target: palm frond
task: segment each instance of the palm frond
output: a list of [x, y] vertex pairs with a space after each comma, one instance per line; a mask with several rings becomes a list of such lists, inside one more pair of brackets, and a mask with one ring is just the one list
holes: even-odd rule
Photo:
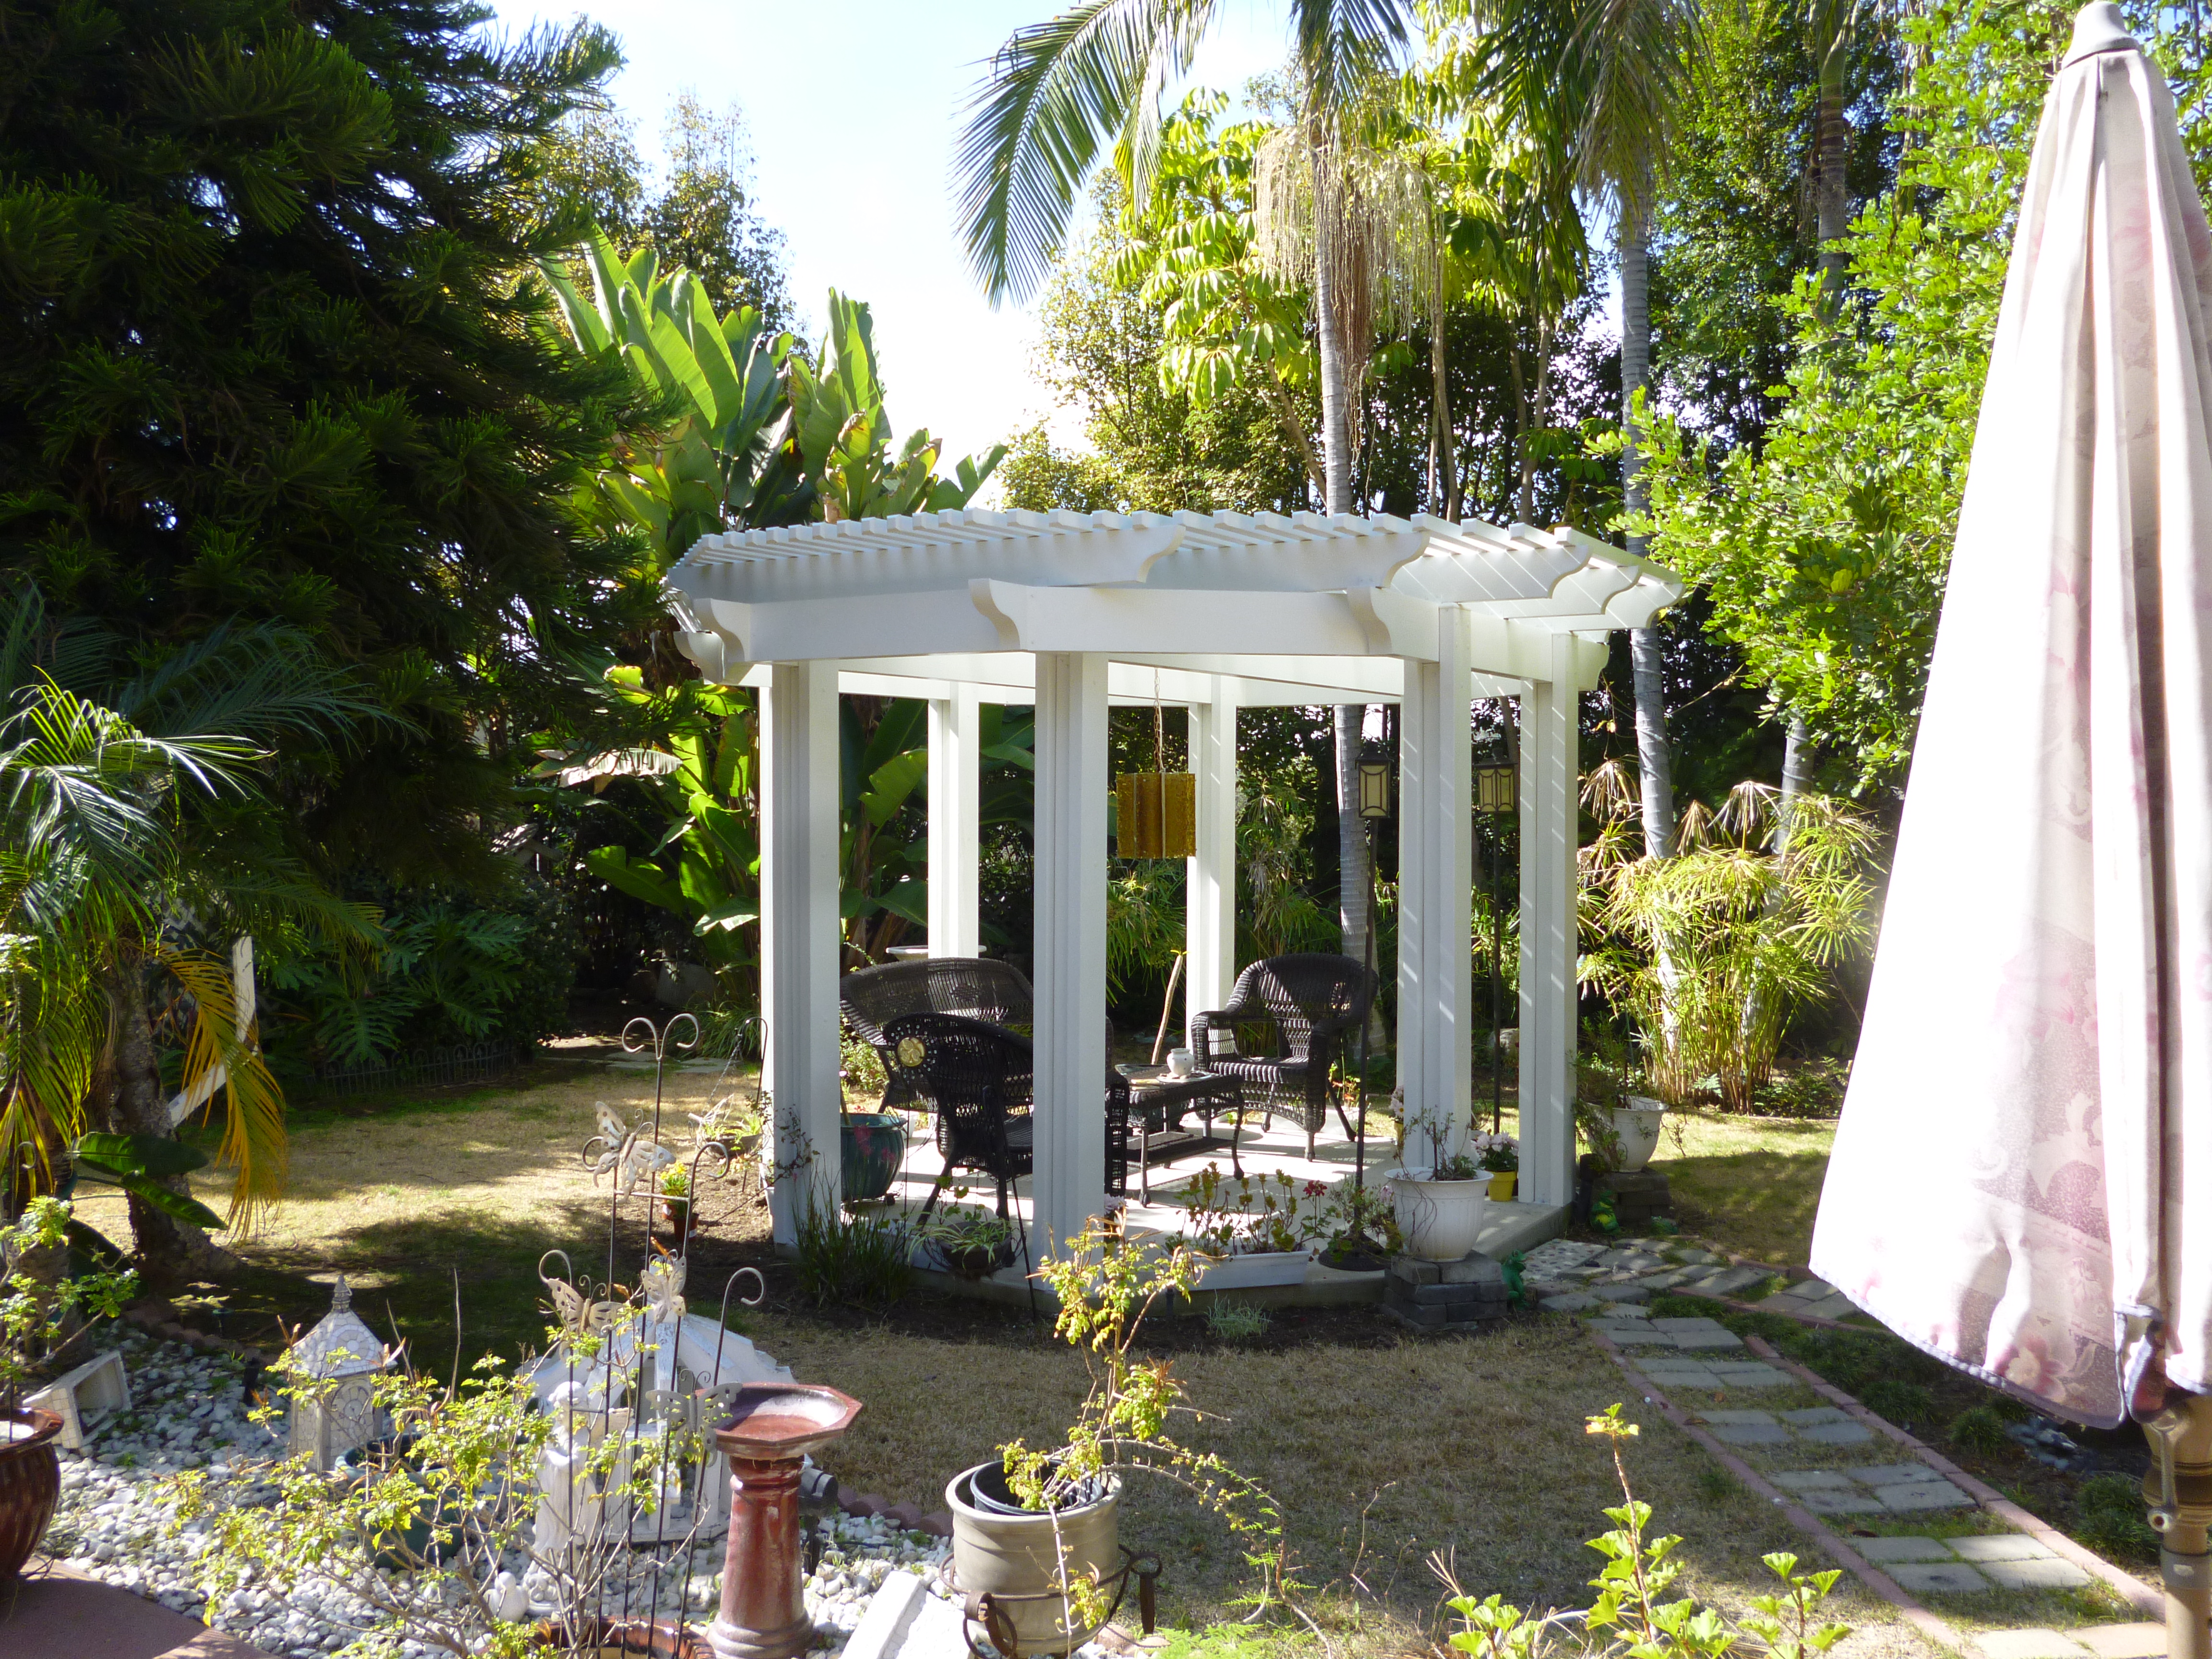
[[338, 743], [366, 726], [407, 727], [357, 676], [323, 657], [306, 634], [283, 624], [223, 625], [178, 649], [137, 678], [115, 689], [107, 700], [119, 714], [145, 732], [179, 739], [221, 735], [238, 742], [265, 745], [287, 736], [308, 735]]
[[154, 960], [175, 978], [194, 1001], [197, 1012], [186, 1040], [183, 1085], [188, 1093], [221, 1066], [229, 1103], [218, 1158], [236, 1171], [228, 1220], [233, 1231], [252, 1228], [265, 1206], [283, 1191], [287, 1159], [283, 1091], [260, 1054], [256, 1028], [242, 1024], [230, 960], [216, 952], [157, 943], [151, 953]]
[[1146, 191], [1158, 145], [1158, 96], [1168, 80], [1184, 72], [1214, 11], [1214, 0], [1085, 0], [1044, 22], [1018, 29], [997, 52], [971, 99], [955, 160], [956, 216], [971, 269], [993, 301], [1025, 299], [1042, 282], [1063, 238], [1075, 204], [1109, 140], [1119, 136], [1140, 198]]

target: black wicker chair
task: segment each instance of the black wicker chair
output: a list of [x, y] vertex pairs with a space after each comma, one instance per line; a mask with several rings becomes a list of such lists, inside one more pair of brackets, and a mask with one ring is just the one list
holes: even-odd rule
[[[963, 1016], [923, 1012], [897, 1016], [883, 1027], [890, 1075], [907, 1079], [911, 1095], [932, 1100], [936, 1108], [936, 1135], [945, 1167], [922, 1210], [926, 1217], [955, 1170], [964, 1169], [989, 1176], [997, 1182], [999, 1213], [1006, 1216], [1010, 1184], [1034, 1168], [1034, 1048], [1027, 1036]], [[1122, 1190], [1127, 1180], [1126, 1133], [1131, 1103], [1130, 1085], [1109, 1065], [1105, 1080], [1107, 1180], [1109, 1190]]]
[[[1307, 1133], [1309, 1158], [1332, 1103], [1348, 1136], [1355, 1133], [1332, 1085], [1330, 1073], [1340, 1047], [1367, 1018], [1379, 983], [1376, 974], [1350, 957], [1325, 953], [1300, 953], [1270, 957], [1249, 965], [1237, 978], [1227, 1008], [1198, 1014], [1191, 1023], [1197, 1065], [1255, 1086], [1269, 1126], [1278, 1112], [1300, 1121]], [[1237, 1027], [1269, 1026], [1273, 1054], [1244, 1054], [1238, 1046]]]
[[1029, 1027], [1034, 1016], [1032, 987], [1018, 971], [1004, 962], [982, 958], [934, 957], [856, 969], [843, 977], [840, 988], [843, 1019], [857, 1037], [872, 1046], [884, 1062], [888, 1082], [883, 1104], [889, 1110], [920, 1098], [918, 1075], [910, 1068], [895, 1067], [884, 1030], [890, 1020], [917, 1013], [957, 1015], [997, 1027]]

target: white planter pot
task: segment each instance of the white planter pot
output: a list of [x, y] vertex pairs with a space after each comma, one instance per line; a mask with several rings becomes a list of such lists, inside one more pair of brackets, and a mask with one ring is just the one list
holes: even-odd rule
[[1659, 1146], [1665, 1106], [1662, 1102], [1650, 1097], [1630, 1096], [1628, 1106], [1612, 1109], [1611, 1122], [1620, 1144], [1621, 1173], [1638, 1172], [1645, 1169]]
[[1436, 1180], [1425, 1174], [1400, 1169], [1384, 1176], [1408, 1255], [1431, 1261], [1458, 1261], [1474, 1249], [1486, 1221], [1490, 1176], [1486, 1174], [1468, 1180]]
[[1203, 1268], [1194, 1290], [1199, 1292], [1303, 1284], [1315, 1251], [1309, 1244], [1290, 1251], [1237, 1254], [1209, 1261]]

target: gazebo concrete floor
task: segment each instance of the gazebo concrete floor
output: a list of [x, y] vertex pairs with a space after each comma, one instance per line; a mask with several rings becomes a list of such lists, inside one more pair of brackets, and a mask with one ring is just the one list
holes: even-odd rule
[[[1307, 1158], [1304, 1131], [1283, 1117], [1264, 1130], [1257, 1121], [1245, 1126], [1240, 1157], [1245, 1174], [1255, 1180], [1286, 1173], [1298, 1189], [1316, 1179], [1333, 1188], [1355, 1174], [1355, 1146], [1332, 1114]], [[1183, 1188], [1210, 1163], [1227, 1179], [1231, 1170], [1227, 1126], [1216, 1126], [1221, 1143], [1205, 1150], [1185, 1147], [1168, 1163], [1152, 1162], [1150, 1201], [1139, 1196], [1138, 1172], [1132, 1167], [1124, 1220], [1129, 1225], [1175, 1233], [1184, 1224]], [[1384, 1273], [1342, 1272], [1315, 1262], [1309, 1266], [1303, 1283], [1207, 1292], [1207, 1297], [1264, 1307], [1334, 1306], [1382, 1302]], [[1568, 1222], [1568, 1206], [1492, 1200], [1477, 1249], [1498, 1260], [1562, 1234]], [[912, 1136], [905, 1164], [881, 1207], [919, 1212], [943, 1167], [926, 1119], [909, 1117]], [[1018, 1265], [981, 1281], [924, 1270], [924, 1281], [948, 1291], [996, 1301], [1026, 1302], [1030, 1292]], [[1366, 1143], [1365, 1178], [1370, 1188], [1399, 1163], [1392, 1140], [1370, 1136]], [[995, 1185], [988, 1178], [963, 1172], [948, 1184], [944, 1203], [955, 1186], [968, 1186], [965, 1204], [989, 1208], [995, 1203]], [[1034, 1216], [1027, 1177], [1015, 1183], [1011, 1202], [1028, 1224]]]
[[0, 1651], [11, 1659], [266, 1659], [259, 1650], [130, 1591], [73, 1573], [60, 1565], [33, 1557], [20, 1583], [0, 1590]]

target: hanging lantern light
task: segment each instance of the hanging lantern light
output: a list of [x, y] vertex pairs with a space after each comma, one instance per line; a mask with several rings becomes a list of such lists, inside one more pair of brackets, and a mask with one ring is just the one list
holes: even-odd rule
[[1164, 718], [1158, 669], [1154, 673], [1154, 770], [1119, 775], [1116, 780], [1116, 854], [1123, 859], [1180, 859], [1195, 856], [1195, 777], [1189, 772], [1167, 773], [1164, 767]]

